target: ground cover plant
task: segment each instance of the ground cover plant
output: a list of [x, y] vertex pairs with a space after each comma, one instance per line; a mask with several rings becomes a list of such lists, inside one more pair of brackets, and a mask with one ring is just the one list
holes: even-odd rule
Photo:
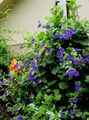
[[[75, 6], [76, 0], [69, 0], [67, 3], [68, 8], [72, 10], [71, 15], [67, 17], [63, 17], [63, 11], [60, 6], [56, 6], [50, 10], [52, 15], [53, 16], [47, 17], [46, 16], [47, 22], [44, 26], [41, 22], [37, 25], [39, 30], [42, 26], [44, 29], [44, 31], [31, 35], [28, 32], [24, 39], [26, 44], [27, 41], [28, 52], [21, 58], [17, 60], [14, 57], [9, 66], [9, 71], [8, 78], [2, 77], [1, 85], [4, 92], [0, 99], [6, 103], [5, 113], [8, 113], [9, 119], [14, 120], [89, 120], [89, 83], [89, 39], [88, 35], [89, 29], [89, 25], [88, 21], [82, 21], [76, 20], [75, 13], [77, 7]], [[25, 46], [21, 45], [20, 50]], [[5, 117], [2, 119], [6, 119]], [[7, 87], [4, 86], [7, 85]], [[3, 116], [5, 115], [0, 115]]]

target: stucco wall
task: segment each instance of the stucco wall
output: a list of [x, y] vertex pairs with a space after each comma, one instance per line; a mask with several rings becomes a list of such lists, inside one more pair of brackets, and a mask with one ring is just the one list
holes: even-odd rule
[[[10, 17], [4, 24], [5, 27], [10, 29], [14, 29], [18, 31], [29, 31], [34, 32], [38, 31], [37, 27], [38, 21], [39, 20], [43, 21], [45, 16], [50, 15], [50, 7], [51, 9], [54, 5], [54, 1], [56, 0], [20, 0], [20, 2], [18, 2], [18, 3], [14, 8]], [[77, 3], [81, 5], [82, 5], [82, 6], [79, 11], [79, 14], [81, 17], [82, 20], [84, 18], [89, 19], [89, 12], [88, 14], [89, 8], [89, 0], [77, 0]], [[22, 40], [22, 36], [18, 34], [17, 34], [13, 36], [17, 36], [12, 38], [15, 38], [11, 40], [13, 41], [9, 43], [11, 44], [18, 43], [20, 43], [24, 40]]]

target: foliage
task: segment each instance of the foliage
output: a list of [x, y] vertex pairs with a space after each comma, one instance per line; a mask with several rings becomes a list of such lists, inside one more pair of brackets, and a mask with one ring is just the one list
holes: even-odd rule
[[[1, 85], [4, 92], [1, 98], [1, 100], [6, 102], [7, 112], [10, 112], [11, 119], [16, 120], [72, 120], [89, 120], [89, 95], [88, 97], [89, 91], [89, 72], [88, 74], [89, 66], [89, 57], [88, 46], [89, 46], [88, 42], [89, 38], [88, 39], [89, 23], [86, 21], [79, 21], [73, 18], [75, 16], [70, 16], [69, 18], [63, 17], [63, 12], [60, 6], [56, 6], [51, 10], [52, 16], [45, 18], [49, 21], [44, 26], [39, 23], [38, 28], [42, 26], [45, 30], [36, 35], [36, 33], [32, 36], [28, 33], [24, 38], [26, 43], [27, 41], [28, 52], [21, 60], [17, 61], [15, 59], [11, 61], [11, 65], [9, 66], [10, 70], [10, 74], [7, 78], [3, 76], [3, 80], [1, 81]], [[75, 0], [71, 0], [71, 6], [75, 4]], [[3, 86], [7, 85], [7, 87]]]
[[1, 36], [0, 38], [0, 64], [6, 64], [8, 62], [9, 50], [7, 46], [6, 42]]

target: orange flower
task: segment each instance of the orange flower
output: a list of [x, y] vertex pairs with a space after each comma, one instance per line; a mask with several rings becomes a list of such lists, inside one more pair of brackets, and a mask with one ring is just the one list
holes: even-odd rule
[[13, 59], [11, 62], [10, 66], [9, 67], [10, 71], [18, 72], [19, 74], [20, 70], [20, 67], [19, 67], [17, 62], [16, 59]]
[[11, 62], [11, 64], [16, 64], [17, 63], [16, 59], [13, 59]]

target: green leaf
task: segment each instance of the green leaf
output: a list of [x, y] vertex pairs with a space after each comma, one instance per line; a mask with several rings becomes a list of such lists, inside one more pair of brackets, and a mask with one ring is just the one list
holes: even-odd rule
[[59, 88], [63, 90], [68, 88], [68, 86], [66, 82], [60, 82], [59, 84]]
[[86, 76], [85, 82], [88, 83], [89, 83], [89, 76]]
[[55, 119], [55, 115], [54, 112], [48, 111], [45, 113], [48, 114], [50, 116], [50, 120], [54, 120]]
[[51, 95], [47, 96], [49, 95], [45, 95], [44, 98], [48, 105], [49, 104], [52, 102], [53, 98], [53, 96]]
[[55, 75], [56, 75], [59, 70], [59, 67], [55, 67], [57, 68], [53, 68], [51, 71], [52, 74]]
[[57, 81], [58, 80], [54, 80], [52, 81], [51, 81], [47, 84], [50, 86], [54, 85]]
[[85, 46], [89, 46], [89, 39], [85, 39], [83, 40], [74, 40], [75, 43], [78, 43]]
[[54, 96], [54, 100], [58, 101], [59, 100], [61, 99], [61, 94], [55, 93]]
[[40, 32], [37, 37], [39, 38], [37, 39], [41, 39], [40, 40], [44, 38], [45, 34], [45, 32]]

